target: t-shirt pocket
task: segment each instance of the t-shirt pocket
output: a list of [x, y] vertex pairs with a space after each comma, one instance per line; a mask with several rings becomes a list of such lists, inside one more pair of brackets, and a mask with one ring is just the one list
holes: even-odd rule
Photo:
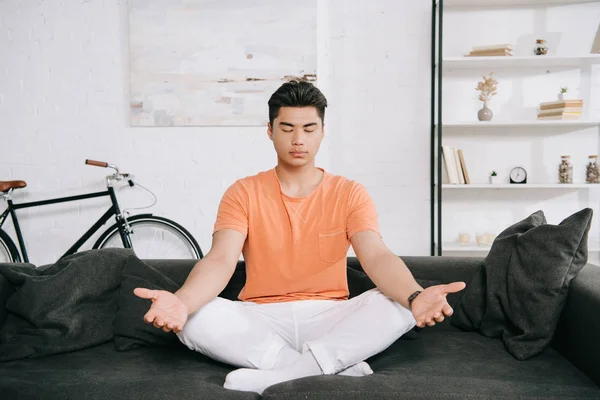
[[348, 244], [345, 230], [341, 229], [319, 233], [319, 249], [320, 259], [325, 262], [332, 263], [337, 261], [342, 257], [346, 255], [348, 250]]

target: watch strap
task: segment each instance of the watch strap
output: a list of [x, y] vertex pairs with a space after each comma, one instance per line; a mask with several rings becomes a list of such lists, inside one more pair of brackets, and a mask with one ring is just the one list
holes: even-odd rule
[[412, 307], [412, 303], [415, 298], [423, 291], [420, 290], [418, 290], [414, 292], [408, 297], [408, 303], [409, 307]]

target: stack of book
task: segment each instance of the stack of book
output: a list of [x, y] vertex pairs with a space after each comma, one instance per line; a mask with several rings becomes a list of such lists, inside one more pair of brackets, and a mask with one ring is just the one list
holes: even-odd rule
[[467, 56], [473, 57], [474, 56], [512, 56], [513, 48], [512, 44], [494, 44], [496, 45], [480, 46], [474, 46], [471, 51]]
[[464, 158], [462, 150], [451, 147], [452, 146], [442, 145], [442, 154], [445, 168], [449, 184], [469, 184], [471, 183]]
[[540, 109], [536, 117], [540, 120], [576, 120], [581, 117], [583, 104], [583, 100], [579, 99], [574, 99], [570, 100], [563, 100], [547, 102], [542, 102], [540, 105]]

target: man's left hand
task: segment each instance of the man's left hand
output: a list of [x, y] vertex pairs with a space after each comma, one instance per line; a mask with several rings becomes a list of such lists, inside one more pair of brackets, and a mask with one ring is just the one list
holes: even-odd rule
[[451, 316], [453, 312], [452, 308], [448, 303], [446, 298], [447, 294], [458, 292], [466, 287], [465, 282], [452, 282], [454, 283], [432, 286], [424, 289], [412, 302], [411, 310], [417, 323], [416, 326], [421, 328], [427, 326], [433, 326], [437, 322], [442, 322], [446, 316]]

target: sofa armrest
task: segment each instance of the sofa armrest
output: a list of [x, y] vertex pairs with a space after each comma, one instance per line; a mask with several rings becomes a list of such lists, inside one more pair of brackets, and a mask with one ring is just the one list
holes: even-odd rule
[[6, 304], [9, 298], [14, 291], [13, 286], [0, 274], [0, 326], [2, 326], [7, 316]]
[[[6, 304], [11, 295], [14, 293], [14, 288], [12, 284], [6, 280], [4, 276], [0, 273], [0, 326], [2, 326], [7, 316]], [[28, 268], [35, 268], [35, 265], [28, 263], [18, 263], [19, 267]], [[0, 270], [3, 266], [10, 265], [15, 265], [11, 263], [0, 263]]]
[[599, 316], [600, 306], [600, 267], [592, 264], [586, 264], [571, 283], [567, 299], [552, 341], [552, 346], [563, 356], [582, 371], [600, 386], [600, 320]]

